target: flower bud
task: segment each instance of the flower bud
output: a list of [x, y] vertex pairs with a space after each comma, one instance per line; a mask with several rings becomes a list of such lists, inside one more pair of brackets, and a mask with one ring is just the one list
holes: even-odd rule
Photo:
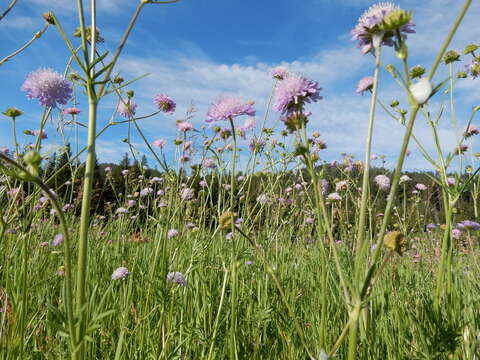
[[463, 79], [467, 78], [468, 74], [465, 72], [458, 72], [456, 75], [457, 79]]
[[236, 214], [230, 211], [227, 211], [222, 214], [219, 218], [219, 228], [222, 230], [228, 230], [232, 228], [232, 227], [235, 223], [237, 216]]
[[48, 24], [55, 25], [55, 20], [52, 12], [46, 12], [42, 14], [42, 16]]
[[445, 64], [449, 64], [453, 62], [460, 61], [460, 55], [457, 51], [453, 50], [451, 50], [447, 52], [446, 53], [444, 56], [444, 62]]
[[412, 79], [419, 78], [420, 78], [425, 74], [426, 70], [425, 68], [419, 65], [417, 65], [413, 67], [412, 68], [410, 71], [410, 76]]
[[398, 9], [392, 11], [383, 18], [383, 22], [381, 26], [380, 26], [382, 30], [387, 31], [394, 31], [399, 29], [408, 24], [412, 19], [412, 12], [403, 10], [402, 9]]
[[15, 118], [22, 115], [23, 113], [22, 111], [14, 107], [9, 107], [11, 108], [8, 108], [2, 113], [8, 117]]
[[464, 48], [464, 52], [462, 52], [466, 55], [472, 53], [474, 53], [479, 47], [475, 44], [470, 44], [468, 45]]

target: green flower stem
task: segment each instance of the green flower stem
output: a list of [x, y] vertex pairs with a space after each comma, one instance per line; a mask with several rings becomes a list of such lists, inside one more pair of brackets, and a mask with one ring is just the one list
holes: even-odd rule
[[234, 211], [234, 205], [235, 183], [235, 165], [237, 154], [237, 140], [236, 136], [234, 123], [232, 117], [229, 117], [229, 120], [232, 132], [232, 136], [234, 141], [234, 148], [232, 156], [231, 173], [231, 186], [230, 207], [230, 211]]
[[368, 200], [370, 191], [369, 191], [371, 151], [372, 143], [374, 118], [377, 99], [381, 52], [381, 45], [375, 49], [375, 60], [374, 81], [370, 106], [370, 111], [367, 134], [365, 158], [362, 186], [362, 192], [360, 210], [360, 214], [358, 219], [358, 223], [356, 247], [356, 263], [358, 264], [365, 235], [365, 226]]
[[22, 52], [30, 46], [34, 41], [42, 36], [44, 32], [48, 29], [50, 23], [46, 23], [43, 28], [36, 32], [32, 38], [21, 47], [15, 51], [11, 54], [0, 60], [0, 66]]
[[[65, 302], [65, 306], [67, 314], [67, 319], [70, 336], [70, 345], [72, 352], [72, 359], [74, 360], [78, 359], [74, 351], [76, 347], [77, 343], [75, 332], [75, 321], [73, 307], [73, 286], [71, 270], [72, 270], [71, 264], [70, 245], [70, 234], [63, 210], [56, 196], [52, 194], [48, 186], [38, 177], [31, 176], [32, 180], [31, 181], [36, 184], [39, 188], [43, 190], [45, 194], [49, 199], [59, 218], [60, 224], [64, 238], [64, 252], [65, 274], [65, 285], [66, 291]], [[4, 154], [0, 153], [0, 159], [9, 164], [15, 167], [20, 171], [27, 173], [29, 173], [26, 168]]]
[[13, 138], [15, 149], [17, 156], [19, 156], [19, 147], [17, 138], [16, 125], [16, 118], [14, 117], [12, 117], [12, 124]]

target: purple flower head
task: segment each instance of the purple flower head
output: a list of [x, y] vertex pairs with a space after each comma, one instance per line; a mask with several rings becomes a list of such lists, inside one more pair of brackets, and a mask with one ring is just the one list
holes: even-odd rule
[[171, 230], [168, 230], [167, 234], [167, 238], [170, 239], [171, 239], [175, 237], [179, 234], [178, 230], [174, 229], [169, 229]]
[[385, 175], [378, 175], [374, 178], [374, 182], [376, 183], [380, 190], [388, 190], [390, 187], [390, 179]]
[[459, 229], [453, 229], [451, 234], [453, 238], [458, 240], [459, 238], [460, 240], [461, 234], [461, 230]]
[[203, 188], [207, 187], [208, 184], [207, 183], [205, 180], [201, 180], [199, 183], [199, 185]]
[[188, 283], [184, 275], [180, 272], [169, 272], [167, 275], [167, 281], [168, 281], [179, 284], [180, 285], [184, 287], [186, 287]]
[[176, 108], [176, 103], [167, 95], [163, 94], [159, 94], [154, 97], [154, 102], [157, 106], [159, 110], [167, 114], [172, 114], [174, 113]]
[[315, 221], [316, 220], [312, 217], [306, 217], [308, 218], [304, 218], [306, 219], [304, 220], [306, 224], [313, 224]]
[[340, 195], [336, 192], [332, 192], [334, 193], [330, 193], [327, 197], [327, 201], [328, 200], [332, 202], [336, 201], [340, 201], [342, 199]]
[[63, 110], [63, 114], [68, 115], [76, 115], [80, 114], [81, 110], [75, 107], [71, 107]]
[[137, 205], [135, 204], [137, 204], [135, 200], [131, 199], [129, 201], [128, 199], [127, 206], [129, 207], [133, 207]]
[[480, 76], [480, 60], [477, 58], [473, 58], [470, 64], [465, 65], [465, 68], [466, 70], [474, 79]]
[[437, 228], [436, 224], [431, 223], [426, 225], [426, 229], [429, 231], [431, 231]]
[[480, 230], [480, 224], [477, 222], [469, 220], [465, 220], [457, 224], [457, 228], [458, 227], [462, 229], [477, 231]]
[[256, 112], [253, 107], [254, 103], [253, 101], [244, 102], [240, 98], [229, 96], [224, 96], [219, 98], [216, 102], [212, 104], [207, 114], [207, 123], [223, 120], [227, 120], [231, 117], [232, 118], [239, 116], [244, 115], [254, 116]]
[[288, 72], [286, 68], [280, 66], [273, 68], [271, 75], [272, 73], [272, 78], [279, 80], [282, 80], [286, 78], [288, 74]]
[[257, 197], [256, 201], [262, 205], [271, 205], [272, 203], [271, 199], [265, 194], [262, 194]]
[[[357, 24], [353, 30], [351, 31], [352, 39], [358, 41], [358, 45], [364, 55], [365, 54], [373, 50], [373, 37], [376, 35], [381, 36], [381, 45], [392, 46], [394, 45], [393, 37], [395, 32], [391, 31], [384, 32], [380, 28], [386, 15], [396, 10], [400, 10], [400, 8], [392, 3], [388, 2], [381, 2], [372, 6], [366, 11], [363, 14], [359, 19]], [[398, 29], [403, 36], [407, 33], [414, 33], [413, 27], [415, 26], [412, 21], [410, 21]]]
[[61, 245], [64, 241], [64, 238], [62, 234], [59, 234], [55, 235], [52, 241], [51, 245], [53, 246], [57, 246]]
[[166, 144], [166, 140], [164, 139], [158, 139], [154, 141], [153, 140], [152, 145], [153, 145], [161, 149], [163, 149]]
[[126, 278], [130, 273], [126, 267], [119, 267], [112, 273], [111, 278], [113, 280], [125, 280]]
[[65, 105], [72, 95], [73, 90], [71, 83], [60, 74], [49, 68], [40, 68], [27, 75], [26, 79], [21, 88], [21, 90], [27, 92], [27, 97], [30, 99], [37, 99], [40, 103], [42, 105], [50, 107], [56, 107], [58, 104]]
[[117, 208], [115, 211], [116, 214], [126, 214], [128, 213], [128, 209], [127, 209], [123, 207], [119, 207], [121, 208]]
[[120, 101], [117, 106], [117, 111], [122, 117], [127, 118], [135, 115], [137, 107], [137, 105], [134, 101], [130, 100], [125, 101], [124, 99], [124, 101]]
[[254, 137], [253, 137], [250, 142], [248, 148], [249, 146], [249, 150], [253, 152], [253, 151], [260, 152], [264, 149], [265, 145], [265, 141], [262, 139], [257, 139]]
[[448, 176], [446, 180], [448, 185], [450, 186], [455, 185], [456, 182], [455, 177], [450, 176], [449, 178]]
[[301, 105], [305, 102], [308, 103], [317, 101], [323, 98], [319, 94], [321, 89], [317, 82], [309, 80], [302, 76], [290, 76], [281, 81], [277, 87], [275, 93], [275, 101], [273, 107], [276, 111], [286, 115], [294, 112], [297, 105]]
[[374, 78], [370, 76], [369, 76], [360, 80], [357, 87], [356, 92], [358, 95], [362, 95], [365, 94], [363, 93], [372, 89], [374, 84]]

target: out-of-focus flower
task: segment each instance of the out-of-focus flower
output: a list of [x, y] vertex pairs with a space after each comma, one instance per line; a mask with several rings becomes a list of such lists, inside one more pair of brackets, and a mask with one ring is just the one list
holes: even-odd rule
[[335, 189], [337, 192], [342, 190], [346, 190], [348, 187], [348, 181], [342, 180], [343, 181], [338, 181], [335, 185]]
[[45, 130], [35, 130], [34, 132], [33, 130], [33, 135], [38, 136], [39, 136], [40, 133], [41, 135], [41, 139], [47, 139], [48, 137], [48, 136]]
[[167, 233], [167, 238], [170, 239], [174, 238], [174, 237], [178, 236], [179, 233], [178, 230], [174, 229], [169, 229]]
[[402, 175], [400, 178], [399, 182], [400, 184], [413, 180], [407, 175]]
[[204, 159], [202, 163], [203, 167], [211, 169], [214, 169], [216, 167], [216, 163], [215, 160], [211, 159]]
[[384, 245], [389, 249], [396, 252], [400, 255], [404, 255], [403, 254], [408, 248], [408, 241], [404, 235], [401, 232], [397, 231], [392, 231], [388, 233], [387, 233], [384, 238]]
[[128, 213], [128, 209], [127, 209], [123, 207], [120, 207], [116, 209], [115, 212], [117, 214], [126, 214]]
[[180, 272], [169, 272], [167, 275], [167, 281], [168, 281], [179, 284], [180, 285], [184, 287], [186, 287], [188, 283], [187, 280], [184, 275]]
[[474, 221], [468, 220], [464, 220], [457, 224], [457, 227], [461, 229], [471, 230], [476, 231], [480, 230], [480, 223]]
[[53, 246], [57, 246], [61, 245], [64, 241], [64, 238], [62, 234], [59, 234], [55, 235], [52, 241], [51, 245]]
[[280, 82], [275, 91], [275, 98], [273, 108], [280, 113], [288, 115], [295, 111], [298, 105], [305, 103], [315, 102], [323, 98], [319, 94], [321, 89], [318, 83], [310, 80], [302, 76], [289, 76]]
[[435, 230], [437, 227], [437, 225], [432, 223], [426, 225], [426, 229], [429, 231]]
[[134, 116], [136, 112], [136, 110], [138, 106], [133, 100], [129, 99], [127, 100], [119, 101], [118, 105], [117, 106], [117, 111], [122, 117], [126, 118]]
[[415, 185], [415, 188], [419, 191], [423, 191], [427, 190], [427, 186], [421, 183], [419, 183]]
[[128, 275], [130, 274], [129, 270], [125, 267], [119, 267], [112, 273], [111, 278], [113, 280], [125, 280]]
[[460, 240], [461, 234], [461, 230], [455, 228], [454, 230], [453, 228], [451, 233], [453, 238], [458, 240], [459, 238]]
[[159, 110], [167, 114], [172, 114], [174, 113], [176, 108], [176, 103], [167, 95], [163, 94], [159, 94], [154, 97], [154, 102], [157, 106]]
[[127, 169], [125, 169], [121, 171], [121, 174], [124, 176], [128, 175], [130, 171]]
[[148, 187], [148, 188], [141, 189], [140, 194], [141, 197], [145, 197], [153, 193], [154, 192], [153, 188]]
[[327, 201], [328, 200], [332, 202], [339, 201], [342, 199], [340, 195], [336, 192], [332, 192], [334, 193], [330, 193], [327, 197]]
[[473, 58], [470, 64], [464, 66], [466, 70], [474, 79], [480, 76], [480, 60], [477, 58]]
[[180, 196], [181, 200], [185, 201], [187, 200], [191, 200], [194, 196], [194, 192], [192, 189], [188, 188], [185, 188], [180, 191]]
[[27, 75], [26, 79], [21, 88], [21, 90], [27, 92], [27, 97], [31, 99], [37, 99], [40, 103], [42, 105], [50, 107], [56, 107], [58, 104], [65, 105], [72, 95], [73, 89], [71, 83], [58, 73], [51, 69], [47, 68], [41, 68], [34, 71]]
[[63, 114], [68, 115], [76, 115], [80, 114], [81, 110], [75, 107], [71, 107], [63, 110]]
[[253, 101], [244, 102], [240, 98], [229, 96], [223, 96], [216, 100], [216, 102], [212, 104], [207, 114], [207, 121], [208, 123], [216, 121], [232, 119], [239, 116], [244, 115], [255, 116], [255, 111], [253, 107], [254, 103]]
[[370, 76], [366, 77], [365, 77], [359, 81], [356, 91], [356, 92], [358, 95], [362, 95], [367, 91], [372, 90], [374, 83], [374, 78]]
[[201, 180], [199, 183], [200, 187], [204, 188], [207, 187], [208, 184], [207, 183], [205, 180]]
[[137, 204], [135, 200], [131, 199], [129, 201], [128, 199], [127, 206], [129, 207], [133, 207], [137, 205], [135, 204]]
[[166, 144], [166, 140], [164, 139], [157, 139], [152, 142], [152, 146], [153, 145], [161, 149], [163, 149]]
[[182, 132], [185, 132], [193, 130], [193, 124], [187, 121], [180, 121], [176, 123], [176, 125], [177, 129]]
[[279, 80], [283, 80], [288, 74], [288, 72], [286, 68], [280, 66], [273, 68], [271, 75], [272, 73], [272, 78]]
[[472, 136], [477, 135], [480, 133], [479, 129], [475, 126], [475, 125], [471, 124], [467, 126], [464, 131], [463, 134], [465, 138], [468, 138]]
[[269, 198], [267, 194], [262, 194], [258, 196], [256, 200], [259, 204], [264, 205], [270, 205], [272, 204], [272, 200]]
[[374, 179], [375, 182], [379, 188], [379, 189], [384, 190], [388, 190], [390, 187], [390, 179], [385, 175], [384, 175], [380, 174], [382, 175], [377, 175]]
[[455, 185], [456, 181], [454, 177], [450, 176], [451, 177], [447, 177], [446, 181], [448, 185], [453, 186], [451, 185]]
[[469, 148], [468, 145], [464, 144], [462, 144], [458, 146], [454, 149], [454, 154], [456, 155], [460, 155], [466, 152], [468, 149]]

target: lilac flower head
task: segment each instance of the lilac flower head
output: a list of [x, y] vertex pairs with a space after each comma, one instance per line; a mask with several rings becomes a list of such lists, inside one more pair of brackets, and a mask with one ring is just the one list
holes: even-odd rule
[[111, 278], [113, 280], [125, 280], [127, 276], [128, 275], [130, 274], [127, 268], [125, 267], [119, 267], [112, 273]]
[[250, 117], [246, 119], [242, 127], [243, 130], [245, 131], [253, 129], [255, 126], [255, 119]]
[[456, 229], [453, 229], [451, 233], [453, 238], [458, 240], [459, 238], [460, 240], [461, 235], [461, 231], [462, 230], [454, 228]]
[[219, 98], [216, 102], [212, 104], [207, 114], [207, 123], [223, 120], [227, 120], [238, 116], [244, 115], [255, 116], [255, 111], [253, 107], [254, 103], [253, 101], [244, 102], [240, 98], [229, 96], [224, 96]]
[[180, 272], [169, 272], [167, 275], [167, 281], [173, 282], [178, 284], [184, 287], [186, 287], [188, 283], [184, 275]]
[[64, 238], [62, 234], [59, 234], [55, 235], [52, 241], [51, 245], [53, 246], [57, 246], [61, 245], [64, 241]]
[[154, 102], [157, 106], [159, 110], [167, 114], [172, 114], [174, 113], [176, 108], [176, 103], [167, 95], [163, 94], [159, 94], [155, 96], [154, 101]]
[[288, 73], [287, 69], [283, 67], [279, 66], [273, 69], [271, 74], [274, 79], [281, 80], [285, 79], [287, 77]]
[[134, 101], [130, 100], [126, 100], [128, 101], [120, 101], [117, 106], [117, 111], [122, 117], [127, 118], [135, 115], [137, 107], [137, 105]]
[[344, 181], [338, 181], [335, 185], [335, 189], [337, 192], [342, 190], [346, 190], [348, 187], [348, 181], [342, 180]]
[[456, 182], [455, 177], [449, 176], [451, 177], [447, 177], [446, 181], [449, 186], [455, 185]]
[[161, 149], [163, 149], [166, 144], [166, 140], [164, 139], [158, 139], [154, 141], [153, 140], [152, 145], [153, 145]]
[[477, 222], [469, 220], [465, 220], [457, 224], [457, 228], [458, 227], [461, 229], [471, 230], [476, 231], [480, 230], [480, 224]]
[[470, 64], [465, 65], [465, 68], [466, 70], [474, 79], [480, 76], [480, 60], [477, 58], [473, 58]]
[[356, 93], [359, 95], [363, 95], [364, 93], [365, 92], [372, 89], [374, 84], [374, 78], [370, 76], [363, 78], [359, 81], [356, 91]]
[[203, 167], [211, 169], [214, 169], [216, 166], [215, 160], [211, 159], [204, 159], [202, 163]]
[[207, 183], [205, 180], [201, 180], [199, 183], [199, 185], [203, 188], [207, 187], [208, 184]]
[[431, 231], [437, 228], [436, 224], [431, 223], [426, 225], [426, 229], [429, 231]]
[[380, 190], [388, 190], [390, 187], [390, 179], [385, 175], [377, 175], [374, 179], [375, 183], [376, 183]]
[[289, 76], [279, 83], [275, 92], [275, 101], [273, 107], [275, 110], [284, 114], [289, 114], [295, 111], [296, 105], [300, 105], [304, 102], [310, 103], [311, 102], [315, 102], [323, 98], [319, 94], [321, 89], [317, 82], [309, 80], [302, 76]]
[[128, 209], [127, 209], [123, 207], [119, 207], [121, 208], [117, 208], [115, 211], [116, 214], [126, 214], [128, 213]]
[[256, 200], [259, 204], [264, 205], [271, 205], [272, 203], [271, 199], [265, 194], [261, 194], [263, 195], [259, 195]]
[[[396, 5], [389, 2], [382, 2], [371, 6], [370, 8], [363, 13], [354, 29], [351, 32], [352, 40], [358, 40], [358, 45], [361, 49], [363, 55], [369, 52], [373, 49], [373, 36], [380, 36], [381, 42], [382, 45], [391, 46], [395, 43], [393, 41], [394, 31], [385, 31], [380, 29], [385, 17], [392, 12], [401, 9]], [[409, 33], [414, 33], [413, 27], [415, 26], [411, 20], [397, 30], [404, 34]]]
[[334, 202], [335, 201], [340, 201], [342, 199], [341, 196], [336, 192], [332, 192], [334, 193], [330, 193], [327, 197], [327, 200]]
[[27, 97], [30, 99], [37, 99], [42, 105], [50, 107], [56, 107], [58, 104], [65, 105], [72, 95], [73, 90], [71, 83], [60, 74], [49, 68], [40, 68], [27, 75], [26, 79], [21, 88], [21, 90], [27, 92]]
[[402, 175], [400, 178], [399, 182], [400, 184], [406, 182], [411, 181], [411, 178], [407, 175]]

